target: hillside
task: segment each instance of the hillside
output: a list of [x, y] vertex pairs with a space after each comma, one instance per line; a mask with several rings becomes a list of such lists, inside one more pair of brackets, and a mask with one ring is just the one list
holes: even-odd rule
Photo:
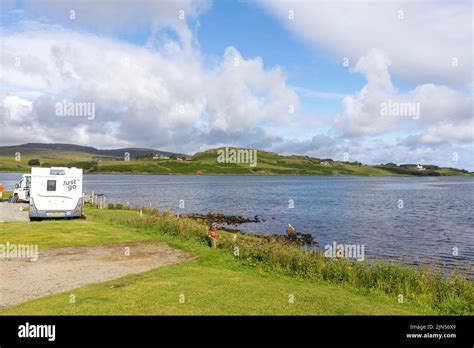
[[[419, 176], [464, 175], [474, 175], [464, 170], [453, 168], [443, 168], [433, 165], [423, 164], [425, 170], [418, 170], [415, 164], [397, 165], [389, 163], [382, 165], [366, 165], [359, 162], [346, 162], [295, 155], [285, 156], [270, 152], [262, 151], [257, 152], [257, 166], [252, 166], [248, 163], [220, 163], [218, 151], [223, 149], [213, 149], [198, 153], [189, 158], [185, 155], [149, 149], [133, 148], [126, 148], [110, 150], [100, 150], [92, 147], [64, 144], [23, 144], [25, 145], [0, 147], [0, 171], [7, 172], [26, 172], [30, 171], [29, 161], [34, 159], [39, 161], [41, 166], [73, 166], [83, 168], [86, 172], [97, 173], [138, 173], [161, 174], [216, 174], [239, 175], [319, 175], [334, 176], [345, 175], [378, 176], [406, 175]], [[153, 154], [172, 157], [168, 159], [153, 159]], [[123, 156], [125, 152], [130, 152], [130, 160], [126, 161]], [[20, 160], [16, 160], [15, 155], [18, 151], [21, 155]]]
[[23, 156], [33, 157], [36, 156], [52, 156], [51, 158], [78, 160], [99, 160], [103, 159], [116, 160], [124, 160], [124, 153], [129, 153], [132, 160], [138, 156], [143, 156], [153, 154], [157, 154], [165, 156], [186, 156], [182, 154], [152, 149], [140, 148], [123, 148], [106, 150], [98, 149], [93, 147], [70, 144], [63, 144], [59, 143], [53, 144], [29, 143], [15, 146], [6, 146], [0, 147], [0, 156], [13, 156], [18, 152]]

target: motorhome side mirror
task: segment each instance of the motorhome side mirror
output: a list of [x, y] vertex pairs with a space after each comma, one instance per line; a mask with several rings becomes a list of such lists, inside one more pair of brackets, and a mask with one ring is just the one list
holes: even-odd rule
[[15, 189], [18, 189], [19, 187], [19, 185], [17, 184], [15, 184]]

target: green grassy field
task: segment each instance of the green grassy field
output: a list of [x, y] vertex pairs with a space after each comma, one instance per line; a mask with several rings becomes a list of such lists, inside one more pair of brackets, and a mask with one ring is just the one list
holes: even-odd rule
[[48, 167], [53, 166], [72, 166], [84, 168], [86, 172], [97, 173], [136, 173], [159, 174], [206, 174], [211, 175], [215, 174], [230, 175], [318, 175], [333, 176], [344, 175], [377, 176], [412, 175], [418, 176], [433, 175], [474, 175], [473, 173], [453, 168], [435, 168], [425, 171], [417, 171], [414, 166], [404, 167], [379, 166], [367, 165], [355, 162], [328, 161], [328, 165], [321, 164], [322, 160], [305, 156], [284, 156], [269, 152], [257, 151], [257, 164], [254, 168], [245, 163], [217, 163], [217, 149], [207, 151], [195, 154], [190, 160], [179, 160], [175, 159], [157, 160], [150, 158], [134, 159], [127, 161], [119, 158], [112, 160], [108, 157], [95, 156], [89, 153], [74, 151], [65, 151], [40, 149], [22, 155], [19, 161], [13, 156], [0, 156], [0, 171], [9, 172], [29, 172], [31, 167], [27, 164], [30, 159], [38, 159], [42, 166]]
[[[397, 294], [387, 290], [391, 278], [395, 279], [404, 272], [411, 278], [416, 279], [411, 271], [401, 271], [396, 268], [385, 268], [386, 279], [373, 286], [356, 285], [339, 277], [343, 272], [350, 270], [352, 266], [341, 263], [339, 269], [334, 268], [335, 263], [326, 268], [324, 272], [331, 272], [323, 279], [312, 275], [310, 266], [307, 273], [301, 271], [305, 265], [303, 252], [293, 246], [275, 244], [253, 236], [237, 235], [243, 253], [237, 258], [233, 252], [230, 233], [220, 231], [219, 249], [210, 249], [205, 239], [207, 228], [189, 219], [178, 219], [165, 213], [146, 212], [141, 217], [137, 211], [121, 210], [99, 210], [88, 207], [84, 210], [88, 220], [48, 221], [29, 223], [2, 223], [0, 233], [0, 243], [38, 244], [40, 249], [67, 246], [103, 244], [144, 240], [160, 240], [172, 247], [193, 253], [198, 258], [183, 263], [159, 268], [143, 273], [130, 275], [111, 281], [90, 285], [71, 291], [45, 297], [0, 310], [0, 315], [54, 315], [58, 314], [105, 315], [133, 314], [140, 315], [239, 315], [398, 315], [465, 314], [472, 306], [471, 297], [455, 298], [447, 301], [455, 304], [448, 307], [434, 306], [429, 299], [429, 291], [434, 291], [430, 285], [418, 295], [406, 293], [406, 300], [399, 304]], [[472, 282], [459, 285], [454, 284], [451, 291], [456, 292], [460, 286], [465, 287], [469, 293], [472, 289]], [[270, 268], [262, 255], [269, 255], [274, 258]], [[69, 295], [73, 292], [77, 303], [69, 304]], [[317, 268], [325, 269], [322, 264], [311, 261]], [[289, 262], [287, 251], [296, 258]], [[448, 283], [438, 282], [435, 286], [442, 287]], [[180, 296], [184, 296], [184, 303], [179, 303]], [[273, 248], [272, 255], [268, 253], [269, 247]]]

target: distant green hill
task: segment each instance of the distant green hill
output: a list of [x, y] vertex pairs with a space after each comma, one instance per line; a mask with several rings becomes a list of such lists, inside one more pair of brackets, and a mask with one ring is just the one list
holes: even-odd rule
[[140, 148], [123, 148], [107, 150], [99, 149], [93, 147], [70, 144], [56, 143], [51, 144], [35, 143], [29, 143], [15, 146], [6, 146], [0, 147], [0, 156], [11, 156], [18, 152], [22, 155], [31, 156], [37, 155], [42, 156], [49, 154], [54, 156], [57, 152], [61, 157], [65, 153], [69, 154], [68, 157], [71, 154], [75, 154], [84, 158], [79, 154], [84, 154], [86, 158], [107, 159], [115, 159], [119, 160], [123, 159], [125, 153], [129, 153], [131, 158], [135, 158], [138, 156], [144, 156], [154, 154], [159, 154], [165, 156], [186, 156], [182, 154], [152, 149]]
[[[250, 164], [245, 152], [241, 152], [240, 160], [247, 160], [247, 163], [221, 163], [223, 159], [228, 162], [232, 162], [237, 159], [229, 155], [233, 151], [235, 155], [239, 149], [228, 148], [227, 158], [220, 158], [224, 152], [224, 148], [212, 149], [197, 153], [190, 157], [180, 154], [149, 149], [130, 148], [110, 150], [100, 150], [90, 147], [65, 144], [27, 144], [16, 146], [0, 147], [0, 171], [7, 172], [29, 172], [34, 160], [39, 160], [41, 166], [73, 166], [83, 168], [86, 172], [97, 173], [139, 173], [162, 174], [203, 174], [252, 175], [318, 175], [335, 176], [344, 175], [377, 176], [410, 175], [408, 176], [474, 175], [466, 170], [451, 168], [444, 168], [433, 165], [423, 164], [424, 170], [417, 169], [415, 164], [399, 165], [389, 163], [382, 165], [366, 165], [359, 162], [347, 162], [293, 155], [285, 156], [270, 152], [262, 151], [257, 151], [257, 162], [254, 167]], [[130, 154], [130, 161], [125, 160], [124, 155], [125, 151]], [[19, 152], [21, 156], [18, 161], [14, 154]], [[171, 158], [157, 158], [157, 155]]]

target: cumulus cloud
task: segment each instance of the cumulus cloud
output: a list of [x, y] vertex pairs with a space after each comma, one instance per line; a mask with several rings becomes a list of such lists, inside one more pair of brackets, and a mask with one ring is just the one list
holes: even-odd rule
[[287, 140], [273, 146], [272, 150], [284, 154], [298, 154], [310, 156], [318, 158], [326, 158], [341, 159], [344, 152], [350, 151], [347, 141], [329, 136], [329, 135], [321, 133], [314, 136], [308, 140]]
[[337, 115], [335, 119], [335, 123], [343, 132], [346, 136], [369, 135], [374, 135], [383, 133], [393, 128], [397, 120], [393, 117], [388, 117], [381, 114], [381, 103], [387, 100], [397, 92], [392, 84], [389, 69], [391, 62], [387, 56], [381, 51], [377, 50], [373, 50], [368, 54], [360, 58], [354, 69], [354, 72], [363, 74], [367, 80], [367, 84], [354, 96], [345, 96], [342, 102], [343, 106], [343, 111], [342, 115]]
[[472, 94], [463, 93], [443, 85], [436, 85], [431, 83], [417, 86], [416, 88], [409, 92], [406, 99], [420, 103], [421, 109], [420, 121], [428, 125], [432, 125], [437, 122], [462, 122], [472, 118], [472, 103], [473, 101]]
[[[360, 58], [353, 70], [354, 72], [363, 74], [367, 81], [366, 85], [354, 95], [347, 96], [342, 100], [343, 112], [335, 117], [335, 126], [347, 137], [380, 135], [395, 129], [403, 123], [408, 130], [427, 131], [425, 135], [421, 137], [422, 141], [431, 143], [472, 139], [472, 108], [473, 95], [468, 95], [443, 85], [427, 84], [420, 85], [407, 93], [400, 93], [393, 85], [389, 70], [392, 63], [385, 52], [378, 50], [371, 50], [368, 54]], [[391, 106], [401, 109], [407, 105], [406, 110], [411, 112], [404, 113], [394, 113], [389, 110], [383, 111]]]
[[0, 100], [0, 115], [3, 115], [3, 119], [5, 123], [9, 123], [15, 125], [20, 125], [24, 122], [28, 122], [27, 117], [31, 114], [32, 108], [32, 104], [30, 101], [21, 98], [17, 96], [6, 96]]
[[164, 28], [172, 28], [183, 45], [189, 48], [193, 41], [193, 34], [188, 25], [189, 21], [194, 20], [203, 13], [209, 10], [212, 4], [211, 0], [182, 0], [164, 1], [148, 0], [115, 2], [108, 0], [80, 1], [66, 0], [61, 1], [53, 0], [46, 0], [39, 2], [33, 1], [25, 3], [23, 11], [25, 19], [36, 21], [39, 17], [43, 22], [65, 24], [77, 30], [91, 30], [98, 31], [104, 34], [131, 34], [143, 31], [157, 33]]
[[[258, 135], [260, 141], [271, 138], [270, 128], [289, 119], [288, 107], [299, 108], [299, 97], [286, 83], [283, 71], [279, 68], [265, 68], [260, 58], [249, 59], [242, 57], [236, 48], [228, 47], [218, 65], [211, 69], [206, 68], [198, 49], [191, 50], [168, 39], [159, 47], [141, 47], [109, 38], [38, 23], [21, 32], [6, 32], [2, 39], [5, 55], [1, 71], [3, 79], [3, 107], [0, 116], [0, 122], [5, 130], [19, 120], [16, 110], [25, 108], [25, 103], [29, 102], [28, 124], [43, 130], [44, 135], [38, 138], [53, 141], [64, 139], [78, 143], [100, 146], [125, 145], [161, 147], [183, 151], [192, 151], [207, 144], [228, 140], [244, 139], [252, 132]], [[75, 102], [91, 102], [95, 104], [96, 116], [92, 121], [82, 117], [56, 117], [54, 104], [64, 100]], [[24, 93], [37, 96], [30, 101], [20, 98]], [[267, 130], [254, 130], [266, 124]], [[104, 138], [93, 134], [107, 134]], [[70, 134], [69, 138], [61, 135]]]
[[286, 122], [290, 120], [289, 106], [299, 108], [299, 100], [297, 94], [287, 86], [281, 70], [277, 68], [267, 71], [263, 68], [263, 62], [260, 58], [245, 60], [234, 47], [228, 47], [225, 53], [223, 62], [212, 73], [210, 80], [208, 80], [209, 90], [208, 106], [206, 111], [211, 114], [209, 126], [226, 131], [246, 131], [256, 126], [258, 121]]
[[464, 123], [460, 126], [452, 123], [442, 123], [435, 126], [429, 127], [426, 133], [420, 137], [420, 140], [425, 143], [432, 144], [441, 143], [447, 140], [451, 140], [463, 142], [473, 142], [474, 138], [474, 121], [471, 119]]
[[392, 62], [392, 70], [397, 79], [417, 84], [437, 83], [467, 87], [472, 81], [472, 44], [473, 40], [472, 21], [472, 1], [441, 2], [419, 1], [414, 2], [404, 1], [382, 1], [362, 1], [260, 1], [260, 5], [282, 21], [282, 23], [298, 37], [319, 52], [330, 52], [336, 61], [342, 63], [344, 57], [349, 58], [351, 66], [374, 47], [386, 52]]

